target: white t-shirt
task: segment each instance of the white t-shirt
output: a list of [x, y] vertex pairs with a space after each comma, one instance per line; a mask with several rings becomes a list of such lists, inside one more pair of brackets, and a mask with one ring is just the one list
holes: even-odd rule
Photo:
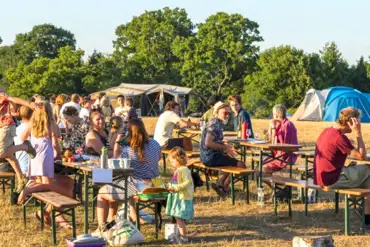
[[115, 116], [122, 116], [120, 117], [124, 116], [124, 114], [126, 111], [125, 107], [118, 107], [116, 108], [115, 109]]
[[89, 118], [90, 110], [86, 109], [87, 108], [82, 108], [79, 114], [79, 117], [82, 119]]
[[[28, 173], [29, 165], [29, 155], [24, 151], [19, 151], [15, 153], [15, 156], [18, 161], [23, 174], [27, 174]], [[24, 141], [20, 140], [20, 136], [26, 129], [28, 125], [28, 123], [24, 123], [22, 122], [16, 129], [16, 135], [14, 138], [14, 144], [17, 145], [24, 143], [22, 142]]]
[[64, 109], [67, 107], [72, 106], [76, 108], [79, 113], [81, 109], [81, 107], [78, 103], [72, 102], [71, 101], [66, 103], [62, 106], [62, 107], [60, 111], [60, 115], [63, 116], [63, 114], [62, 114]]
[[156, 140], [162, 147], [172, 136], [172, 132], [176, 124], [180, 122], [181, 118], [175, 113], [172, 111], [165, 111], [165, 112], [161, 114], [157, 121], [154, 136], [154, 140]]

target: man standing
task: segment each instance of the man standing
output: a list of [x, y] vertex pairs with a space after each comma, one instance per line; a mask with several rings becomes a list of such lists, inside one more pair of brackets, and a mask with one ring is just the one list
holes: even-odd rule
[[[350, 107], [342, 110], [334, 127], [326, 128], [319, 137], [316, 143], [314, 162], [314, 183], [321, 186], [328, 186], [333, 189], [358, 188], [370, 188], [370, 171], [368, 165], [357, 165], [353, 162], [349, 166], [345, 166], [345, 162], [348, 155], [349, 155], [358, 160], [366, 160], [366, 148], [362, 137], [360, 119], [360, 112], [354, 108]], [[370, 230], [370, 199], [368, 196], [365, 200], [365, 218], [366, 230]], [[357, 142], [357, 148], [354, 147], [351, 142], [345, 134], [349, 134], [352, 133], [356, 136]]]
[[254, 136], [251, 119], [247, 111], [246, 111], [242, 108], [241, 97], [238, 95], [233, 95], [228, 97], [228, 100], [231, 108], [234, 114], [235, 115], [233, 125], [234, 123], [234, 131], [237, 131], [239, 128], [239, 124], [247, 123], [248, 125], [249, 138], [254, 138]]

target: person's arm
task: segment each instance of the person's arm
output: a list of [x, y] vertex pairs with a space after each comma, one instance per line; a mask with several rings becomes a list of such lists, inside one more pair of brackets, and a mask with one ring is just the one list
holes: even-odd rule
[[30, 122], [29, 122], [25, 130], [21, 133], [19, 137], [22, 142], [26, 141], [27, 139], [28, 141], [29, 135], [30, 137], [32, 127], [32, 123]]
[[25, 106], [30, 108], [33, 109], [35, 108], [35, 105], [30, 102], [26, 100], [24, 100], [20, 98], [8, 96], [7, 99], [10, 102], [16, 104]]
[[97, 153], [100, 155], [101, 154], [101, 150], [103, 146], [103, 144], [100, 140], [96, 138], [95, 134], [91, 133], [89, 133], [86, 137], [86, 147], [90, 147], [91, 148]]
[[54, 122], [51, 127], [51, 135], [53, 147], [56, 152], [57, 155], [61, 155], [61, 151], [62, 151], [58, 142], [60, 137], [61, 136], [60, 131], [56, 123]]
[[223, 144], [218, 143], [214, 142], [215, 136], [214, 137], [211, 133], [207, 133], [206, 136], [205, 142], [205, 146], [209, 149], [217, 150], [219, 151], [223, 151], [229, 155], [230, 157], [234, 157], [237, 155], [234, 151], [231, 145], [225, 143]]
[[174, 191], [178, 192], [186, 190], [188, 186], [191, 186], [192, 180], [192, 178], [190, 172], [183, 171], [179, 170], [178, 173], [178, 180], [181, 181], [181, 182], [175, 185], [171, 185], [170, 188], [173, 188]]
[[361, 128], [361, 124], [359, 120], [356, 118], [352, 118], [349, 122], [348, 124], [352, 131], [355, 135], [357, 140], [358, 148], [353, 148], [353, 146], [348, 139], [349, 138], [345, 139], [339, 143], [340, 145], [339, 147], [343, 153], [346, 153], [346, 148], [350, 149], [350, 155], [356, 159], [359, 160], [366, 160], [367, 152], [366, 154], [366, 149], [362, 136]]

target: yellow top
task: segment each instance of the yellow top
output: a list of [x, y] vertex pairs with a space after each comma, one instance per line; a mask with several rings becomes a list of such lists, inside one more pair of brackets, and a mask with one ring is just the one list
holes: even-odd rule
[[179, 195], [180, 199], [187, 200], [193, 200], [194, 192], [194, 186], [190, 170], [185, 166], [184, 166], [177, 169], [177, 184], [173, 185], [172, 183], [169, 187], [175, 189], [173, 190], [179, 193]]

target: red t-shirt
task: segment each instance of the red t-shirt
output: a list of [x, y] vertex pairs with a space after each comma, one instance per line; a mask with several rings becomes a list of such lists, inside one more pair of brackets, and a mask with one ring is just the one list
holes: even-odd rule
[[345, 163], [347, 156], [354, 148], [351, 142], [346, 135], [340, 133], [339, 129], [331, 128], [326, 128], [321, 134], [318, 139], [316, 143], [316, 147], [314, 159], [314, 183], [321, 186], [329, 186], [337, 182], [339, 178], [342, 169]]

